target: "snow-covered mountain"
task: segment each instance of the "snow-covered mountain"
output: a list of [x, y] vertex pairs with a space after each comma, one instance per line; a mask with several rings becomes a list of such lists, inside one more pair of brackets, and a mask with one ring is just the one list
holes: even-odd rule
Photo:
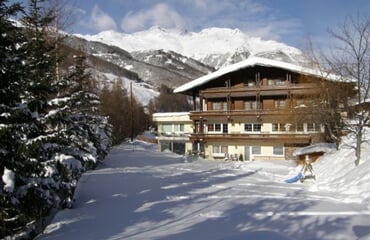
[[147, 30], [129, 34], [112, 31], [106, 31], [93, 35], [77, 35], [90, 41], [98, 41], [124, 49], [129, 52], [143, 52], [157, 50], [172, 51], [187, 57], [192, 58], [212, 67], [219, 68], [245, 59], [252, 55], [261, 55], [279, 60], [280, 59], [295, 63], [301, 61], [302, 57], [301, 51], [293, 47], [287, 46], [286, 44], [275, 41], [267, 41], [257, 37], [250, 37], [238, 29], [218, 28], [208, 28], [198, 32], [192, 32], [175, 29], [166, 29], [159, 27], [153, 27]]
[[144, 105], [159, 94], [158, 89], [163, 84], [174, 88], [214, 71], [219, 68], [244, 60], [251, 56], [258, 56], [298, 64], [303, 61], [303, 56], [300, 50], [276, 41], [266, 41], [256, 37], [251, 37], [237, 29], [217, 28], [210, 28], [197, 32], [192, 32], [175, 29], [166, 29], [158, 27], [153, 27], [147, 30], [130, 34], [113, 31], [105, 31], [95, 35], [68, 35], [64, 38], [64, 42], [68, 47], [77, 51], [83, 51], [88, 57], [88, 62], [93, 72], [101, 81], [102, 85], [111, 84], [118, 79], [122, 79], [122, 85], [128, 87], [130, 81], [134, 81], [134, 93]]
[[[129, 52], [116, 46], [109, 45], [105, 43], [97, 41], [91, 41], [72, 35], [67, 35], [63, 37], [63, 41], [65, 48], [66, 56], [72, 56], [82, 51], [87, 57], [87, 63], [92, 73], [99, 82], [101, 88], [105, 85], [112, 85], [115, 81], [120, 80], [123, 86], [128, 90], [131, 81], [133, 84], [133, 91], [136, 98], [145, 106], [150, 100], [159, 95], [158, 90], [162, 84], [172, 87], [176, 87], [215, 70], [215, 69], [204, 64], [198, 61], [171, 51], [158, 50]], [[74, 60], [69, 59], [69, 63]]]

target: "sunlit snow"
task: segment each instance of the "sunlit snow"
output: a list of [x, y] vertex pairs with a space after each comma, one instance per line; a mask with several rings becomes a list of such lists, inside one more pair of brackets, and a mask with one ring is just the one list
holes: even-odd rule
[[353, 150], [341, 145], [341, 150], [329, 153], [313, 164], [317, 180], [288, 184], [283, 181], [296, 174], [302, 168], [291, 161], [259, 161], [247, 162], [213, 161], [181, 156], [166, 152], [157, 152], [157, 146], [135, 141], [135, 145], [123, 144], [114, 148], [98, 170], [86, 172], [79, 182], [76, 192], [76, 200], [73, 209], [64, 210], [57, 214], [40, 239], [167, 239], [233, 239], [370, 239], [370, 190], [369, 186], [370, 152], [370, 145], [364, 145], [364, 157], [357, 168], [354, 164]]

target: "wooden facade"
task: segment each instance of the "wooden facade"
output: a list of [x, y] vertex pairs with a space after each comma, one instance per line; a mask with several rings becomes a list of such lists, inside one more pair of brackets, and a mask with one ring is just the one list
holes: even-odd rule
[[199, 152], [207, 158], [214, 159], [218, 158], [246, 160], [269, 159], [293, 159], [292, 152], [298, 148], [323, 141], [323, 128], [319, 122], [315, 122], [315, 116], [300, 116], [305, 113], [297, 111], [301, 106], [303, 108], [308, 105], [307, 100], [311, 103], [318, 100], [319, 95], [316, 83], [320, 80], [320, 76], [300, 71], [293, 65], [286, 66], [277, 61], [266, 60], [270, 64], [265, 64], [263, 59], [258, 59], [251, 64], [246, 64], [217, 72], [193, 81], [195, 83], [175, 89], [175, 92], [192, 95], [194, 102], [194, 109], [190, 113], [190, 118], [193, 122], [193, 132], [189, 138], [193, 145], [193, 151]]

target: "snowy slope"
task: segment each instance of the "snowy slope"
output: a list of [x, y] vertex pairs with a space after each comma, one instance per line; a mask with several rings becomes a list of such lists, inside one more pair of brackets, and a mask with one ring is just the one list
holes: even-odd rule
[[[284, 183], [285, 179], [296, 174], [300, 167], [295, 166], [293, 162], [285, 161], [226, 162], [187, 158], [172, 153], [158, 152], [155, 145], [137, 142], [135, 145], [125, 144], [115, 147], [99, 169], [84, 174], [76, 191], [76, 200], [74, 209], [69, 209], [59, 212], [39, 239], [87, 239], [91, 240], [106, 239], [161, 239], [165, 240], [188, 239], [232, 239], [272, 239], [276, 240], [299, 239], [318, 239], [322, 240], [345, 239], [370, 239], [369, 180], [370, 159], [366, 157], [358, 168], [354, 167], [353, 150], [348, 150], [344, 145], [339, 151], [328, 154], [312, 165], [317, 176], [317, 181], [289, 184]], [[364, 156], [370, 155], [370, 146], [364, 146]]]
[[130, 89], [130, 85], [132, 82], [132, 89], [133, 95], [138, 102], [144, 106], [147, 106], [150, 100], [156, 97], [158, 97], [159, 93], [158, 91], [154, 89], [149, 85], [144, 82], [139, 82], [123, 77], [119, 77], [115, 75], [110, 73], [96, 72], [96, 73], [101, 81], [100, 84], [100, 88], [102, 89], [104, 85], [108, 84], [109, 87], [112, 87], [114, 85], [115, 81], [120, 80], [122, 84], [122, 87], [129, 93]]
[[355, 140], [349, 136], [344, 138], [339, 151], [335, 151], [320, 158], [315, 167], [315, 171], [318, 178], [317, 183], [312, 188], [313, 191], [317, 190], [318, 191], [324, 190], [332, 192], [339, 192], [347, 195], [347, 198], [342, 201], [355, 202], [364, 202], [370, 210], [370, 133], [370, 129], [365, 129], [367, 130], [366, 134], [367, 142], [362, 144], [362, 157], [359, 166], [355, 167], [355, 152], [353, 147]]
[[[218, 68], [244, 59], [250, 55], [254, 55], [270, 53], [283, 53], [291, 61], [299, 60], [301, 56], [301, 51], [297, 49], [275, 41], [266, 41], [256, 37], [249, 37], [244, 33], [237, 29], [219, 28], [211, 28], [205, 29], [199, 32], [191, 32], [174, 29], [166, 29], [158, 27], [151, 27], [150, 29], [130, 34], [121, 33], [114, 31], [106, 31], [93, 35], [78, 35], [90, 41], [100, 41], [112, 45], [117, 46], [130, 52], [135, 51], [142, 51], [163, 49], [164, 50], [173, 51], [200, 61], [208, 65]], [[266, 54], [272, 56], [276, 54]]]

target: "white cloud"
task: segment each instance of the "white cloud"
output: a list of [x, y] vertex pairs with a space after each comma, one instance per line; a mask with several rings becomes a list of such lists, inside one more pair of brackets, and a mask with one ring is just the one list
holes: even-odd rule
[[154, 6], [150, 9], [137, 12], [130, 12], [123, 18], [121, 22], [121, 26], [122, 30], [129, 32], [137, 31], [142, 30], [155, 25], [160, 26], [166, 28], [182, 28], [186, 25], [185, 21], [181, 15], [176, 11], [168, 5], [164, 3], [159, 3]]
[[117, 28], [117, 26], [113, 18], [103, 11], [101, 10], [97, 4], [95, 4], [91, 13], [90, 20], [91, 27], [92, 27], [98, 30], [98, 31], [111, 30], [116, 30]]
[[221, 27], [238, 28], [251, 36], [256, 36], [268, 39], [280, 40], [284, 36], [292, 34], [299, 31], [300, 24], [299, 20], [286, 17], [281, 15], [279, 11], [274, 9], [255, 0], [230, 0], [226, 1], [222, 0], [190, 0], [193, 8], [192, 14], [194, 14], [193, 18], [188, 20], [190, 26], [195, 26], [198, 28], [214, 26]]
[[197, 31], [209, 27], [217, 27], [238, 28], [251, 36], [260, 37], [266, 39], [281, 40], [287, 37], [295, 36], [300, 31], [301, 23], [299, 19], [294, 19], [288, 16], [284, 15], [279, 10], [255, 0], [179, 0], [175, 1], [171, 0], [151, 0], [152, 5], [146, 5], [150, 2], [146, 0], [134, 0], [140, 3], [143, 8], [128, 13], [122, 18], [120, 26], [123, 31], [128, 32], [134, 32], [150, 28], [152, 26], [156, 25], [167, 28], [186, 28], [192, 31]]

